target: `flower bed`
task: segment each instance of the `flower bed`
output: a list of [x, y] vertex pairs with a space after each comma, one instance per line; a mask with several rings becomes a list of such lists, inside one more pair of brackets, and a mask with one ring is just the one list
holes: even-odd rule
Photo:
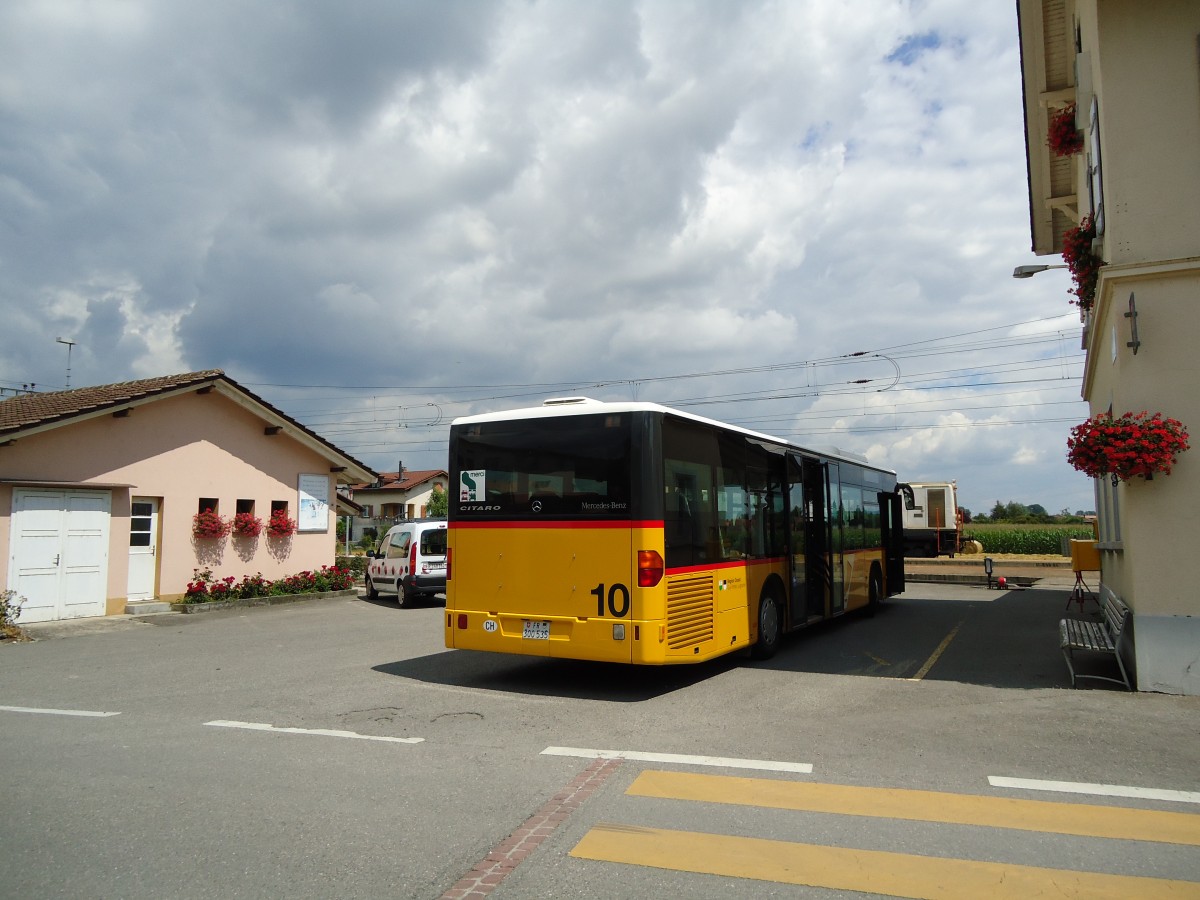
[[207, 604], [217, 602], [302, 595], [322, 594], [349, 590], [355, 586], [355, 579], [350, 570], [333, 566], [323, 566], [317, 571], [307, 571], [272, 581], [264, 578], [260, 573], [244, 576], [239, 582], [233, 575], [215, 580], [211, 569], [195, 570], [193, 580], [188, 583], [183, 601], [179, 605]]
[[1189, 448], [1187, 429], [1177, 420], [1142, 411], [1136, 414], [1129, 412], [1117, 417], [1107, 413], [1099, 414], [1072, 429], [1068, 442], [1068, 461], [1075, 469], [1095, 478], [1110, 474], [1116, 480], [1128, 481], [1137, 475], [1149, 479], [1156, 473], [1169, 474], [1179, 453]]
[[348, 588], [340, 590], [317, 592], [309, 592], [298, 594], [270, 595], [236, 599], [218, 599], [202, 602], [180, 602], [171, 604], [171, 609], [176, 612], [187, 614], [233, 608], [278, 605], [310, 600], [316, 600], [357, 595], [357, 588]]

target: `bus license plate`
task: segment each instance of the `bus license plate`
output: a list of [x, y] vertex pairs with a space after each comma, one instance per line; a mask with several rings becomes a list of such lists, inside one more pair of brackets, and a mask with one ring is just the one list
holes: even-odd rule
[[548, 640], [550, 636], [550, 621], [535, 621], [525, 620], [523, 624], [523, 632], [522, 637], [525, 639]]

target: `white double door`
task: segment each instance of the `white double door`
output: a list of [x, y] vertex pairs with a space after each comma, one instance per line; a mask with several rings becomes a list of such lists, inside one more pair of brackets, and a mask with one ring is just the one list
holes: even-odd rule
[[13, 509], [10, 545], [9, 588], [25, 598], [18, 623], [30, 623], [105, 614], [106, 604], [111, 497], [109, 492], [15, 488], [13, 495]]

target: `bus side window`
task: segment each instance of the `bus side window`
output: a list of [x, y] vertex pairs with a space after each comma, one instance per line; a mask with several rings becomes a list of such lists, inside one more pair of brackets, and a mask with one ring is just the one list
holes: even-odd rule
[[697, 467], [685, 464], [672, 465], [668, 461], [667, 476], [669, 485], [665, 498], [664, 525], [668, 567], [691, 565], [704, 561], [706, 557], [703, 535], [705, 514], [697, 483]]

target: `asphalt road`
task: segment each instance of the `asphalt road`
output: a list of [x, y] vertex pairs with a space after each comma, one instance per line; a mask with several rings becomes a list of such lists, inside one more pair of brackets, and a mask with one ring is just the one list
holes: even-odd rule
[[[441, 611], [347, 598], [285, 607], [40, 626], [33, 642], [0, 645], [0, 872], [3, 898], [460, 897], [471, 884], [486, 881], [493, 897], [713, 897], [978, 896], [989, 878], [1013, 891], [1079, 882], [1080, 897], [1112, 888], [1118, 896], [1200, 896], [1200, 699], [1129, 693], [1111, 685], [1071, 690], [1055, 633], [1067, 594], [1049, 590], [1002, 592], [952, 585], [916, 585], [873, 618], [850, 617], [790, 638], [774, 660], [756, 664], [742, 654], [695, 668], [639, 669], [448, 651], [441, 645]], [[1106, 786], [1111, 793], [1066, 793], [1064, 783]]]

